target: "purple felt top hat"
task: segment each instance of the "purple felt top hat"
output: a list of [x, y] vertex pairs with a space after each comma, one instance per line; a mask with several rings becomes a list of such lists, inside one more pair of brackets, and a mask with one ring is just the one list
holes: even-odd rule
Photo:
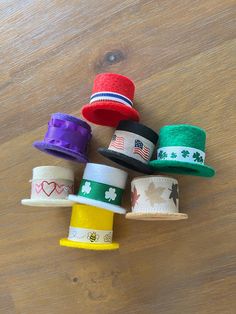
[[45, 136], [43, 141], [36, 141], [32, 145], [42, 151], [58, 157], [79, 162], [84, 163], [88, 162], [87, 153], [87, 147], [92, 135], [91, 134], [91, 128], [89, 124], [82, 120], [73, 116], [61, 113], [56, 113], [51, 115], [51, 119], [48, 123], [48, 129]]

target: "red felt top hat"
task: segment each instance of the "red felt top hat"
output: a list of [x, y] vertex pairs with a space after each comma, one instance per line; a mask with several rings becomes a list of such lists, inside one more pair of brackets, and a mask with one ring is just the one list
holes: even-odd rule
[[133, 102], [135, 87], [134, 83], [128, 78], [119, 74], [109, 73], [102, 73], [95, 77], [92, 95], [90, 99], [90, 103], [83, 106], [82, 109], [82, 114], [84, 118], [93, 123], [100, 125], [115, 127], [118, 125], [121, 120], [127, 120], [139, 121], [139, 114], [133, 107]]

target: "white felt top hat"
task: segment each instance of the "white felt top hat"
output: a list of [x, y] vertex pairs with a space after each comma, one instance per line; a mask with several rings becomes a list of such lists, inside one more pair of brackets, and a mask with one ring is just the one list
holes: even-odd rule
[[130, 219], [145, 220], [173, 220], [186, 219], [188, 218], [187, 214], [179, 213], [179, 194], [178, 181], [174, 178], [162, 176], [146, 176], [142, 177], [134, 178], [131, 183], [131, 198], [132, 212], [127, 214], [126, 218]]
[[33, 206], [37, 206], [62, 207], [67, 207], [72, 205], [74, 203], [67, 199], [68, 195], [74, 191], [74, 174], [72, 169], [56, 166], [42, 166], [33, 168], [33, 177], [31, 181], [31, 199], [24, 199], [20, 202], [24, 205]]
[[113, 211], [119, 213], [125, 213], [125, 209], [121, 207], [122, 195], [125, 188], [127, 178], [128, 174], [124, 171], [117, 168], [112, 167], [101, 164], [91, 163], [87, 163], [84, 171], [83, 178], [81, 182], [79, 190], [77, 195], [69, 195], [68, 199], [78, 203], [86, 204], [94, 206]]

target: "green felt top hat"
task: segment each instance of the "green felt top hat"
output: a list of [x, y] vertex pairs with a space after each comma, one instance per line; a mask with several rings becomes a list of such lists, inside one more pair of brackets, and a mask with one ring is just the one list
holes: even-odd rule
[[157, 150], [157, 159], [150, 162], [150, 165], [161, 172], [166, 172], [184, 174], [197, 176], [210, 177], [214, 176], [215, 170], [209, 166], [204, 165], [205, 155], [205, 149], [206, 135], [205, 131], [201, 128], [194, 126], [186, 124], [182, 124], [178, 125], [171, 125], [165, 126], [160, 129], [159, 138], [159, 146]]

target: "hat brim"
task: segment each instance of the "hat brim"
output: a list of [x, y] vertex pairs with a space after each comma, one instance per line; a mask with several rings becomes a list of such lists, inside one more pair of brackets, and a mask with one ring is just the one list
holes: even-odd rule
[[46, 143], [43, 141], [37, 141], [33, 143], [33, 146], [39, 150], [54, 156], [68, 160], [77, 161], [75, 162], [83, 163], [87, 163], [88, 161], [88, 157], [80, 153], [77, 153], [67, 148], [60, 147], [56, 145], [52, 144]]
[[124, 105], [114, 101], [98, 101], [91, 104], [87, 104], [83, 106], [81, 112], [84, 118], [93, 123], [99, 125], [114, 127], [118, 127], [117, 126], [121, 120], [128, 120], [139, 121], [139, 113], [133, 108], [129, 106]]
[[79, 203], [94, 206], [103, 209], [111, 211], [117, 213], [121, 214], [125, 214], [126, 212], [126, 210], [120, 206], [114, 205], [115, 204], [110, 204], [100, 201], [92, 199], [87, 198], [82, 196], [73, 195], [69, 195], [68, 198], [70, 200], [76, 202], [74, 203]]
[[74, 204], [72, 201], [65, 199], [52, 199], [48, 200], [30, 199], [25, 199], [21, 200], [21, 202], [22, 205], [40, 207], [70, 207]]
[[60, 246], [64, 246], [73, 248], [77, 248], [91, 250], [114, 250], [119, 249], [119, 244], [115, 242], [113, 243], [102, 244], [94, 243], [88, 243], [72, 241], [67, 239], [68, 238], [64, 238], [60, 240]]
[[171, 173], [175, 173], [188, 175], [197, 176], [207, 177], [211, 177], [215, 175], [215, 171], [212, 167], [205, 165], [198, 164], [186, 162], [170, 160], [156, 160], [149, 162], [149, 164], [152, 168], [161, 172]]
[[126, 216], [127, 219], [140, 220], [154, 221], [155, 220], [177, 220], [188, 219], [188, 215], [184, 213], [141, 213], [129, 212], [131, 213], [127, 213]]
[[110, 150], [106, 148], [98, 148], [98, 152], [105, 157], [108, 158], [114, 162], [119, 164], [120, 165], [133, 170], [143, 173], [148, 174], [152, 174], [154, 171], [152, 167], [148, 164], [142, 163], [142, 162], [135, 159], [124, 154]]

